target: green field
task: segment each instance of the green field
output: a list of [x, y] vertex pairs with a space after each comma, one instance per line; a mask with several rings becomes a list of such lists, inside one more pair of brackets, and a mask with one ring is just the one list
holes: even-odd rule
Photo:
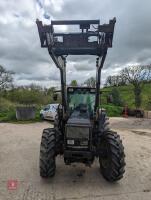
[[[124, 105], [128, 105], [128, 107], [133, 108], [135, 108], [134, 100], [133, 87], [132, 85], [128, 85], [126, 86], [119, 86], [115, 88], [119, 91], [119, 93], [120, 97], [123, 102]], [[142, 101], [141, 108], [144, 109], [150, 109], [150, 107], [149, 103], [151, 100], [151, 83], [146, 83], [143, 88], [141, 96], [142, 97]], [[106, 98], [112, 90], [115, 87], [106, 87], [108, 88], [104, 88], [100, 91], [102, 91], [102, 95], [101, 100], [102, 98], [102, 104], [106, 104], [107, 103]]]

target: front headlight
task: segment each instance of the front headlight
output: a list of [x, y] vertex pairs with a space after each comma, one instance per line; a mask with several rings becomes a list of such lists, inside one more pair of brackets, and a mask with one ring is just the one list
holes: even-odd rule
[[74, 140], [67, 140], [67, 144], [70, 145], [74, 145]]

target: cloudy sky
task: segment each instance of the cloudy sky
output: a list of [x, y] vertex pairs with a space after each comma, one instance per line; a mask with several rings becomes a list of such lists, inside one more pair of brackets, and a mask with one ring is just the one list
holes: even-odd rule
[[[20, 85], [34, 83], [47, 87], [59, 85], [59, 70], [55, 67], [48, 54], [47, 49], [41, 48], [35, 20], [38, 17], [48, 24], [49, 20], [44, 19], [44, 16], [50, 16], [50, 19], [57, 20], [72, 19], [100, 19], [101, 23], [108, 23], [108, 20], [116, 16], [117, 20], [114, 37], [113, 48], [109, 50], [102, 74], [102, 82], [104, 82], [106, 77], [117, 73], [123, 67], [133, 64], [151, 64], [151, 0], [95, 0], [15, 0], [0, 0], [0, 64], [9, 70], [13, 70], [15, 73], [15, 84]], [[67, 73], [67, 82], [69, 82], [73, 79], [77, 79], [79, 83], [81, 83], [88, 78], [95, 75], [95, 57], [84, 56], [82, 57], [72, 57], [74, 56], [68, 58]], [[66, 27], [62, 27], [62, 30], [66, 30]]]

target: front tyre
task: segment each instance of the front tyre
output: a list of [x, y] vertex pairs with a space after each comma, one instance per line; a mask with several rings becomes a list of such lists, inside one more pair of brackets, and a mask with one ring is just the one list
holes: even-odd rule
[[44, 129], [42, 134], [40, 150], [40, 164], [39, 162], [40, 168], [40, 176], [44, 178], [53, 177], [55, 174], [56, 165], [55, 160], [55, 134], [54, 129], [48, 128], [49, 129]]
[[107, 181], [112, 182], [120, 180], [122, 178], [125, 171], [125, 159], [124, 148], [121, 140], [119, 135], [115, 132], [111, 131], [106, 131], [102, 137], [101, 136], [99, 155], [99, 160], [101, 172], [103, 176]]

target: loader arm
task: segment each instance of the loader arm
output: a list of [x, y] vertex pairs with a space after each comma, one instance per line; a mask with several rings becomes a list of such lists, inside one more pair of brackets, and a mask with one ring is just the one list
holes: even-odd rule
[[[42, 22], [37, 19], [36, 21], [38, 29], [41, 45], [42, 48], [47, 48], [50, 55], [56, 66], [59, 68], [61, 76], [62, 103], [63, 109], [63, 117], [67, 110], [67, 104], [66, 83], [66, 55], [93, 55], [97, 56], [96, 65], [97, 70], [96, 71], [96, 94], [95, 109], [95, 113], [97, 110], [99, 105], [100, 93], [100, 82], [101, 70], [103, 66], [106, 56], [108, 48], [112, 47], [113, 36], [114, 32], [114, 28], [116, 21], [115, 17], [107, 24], [100, 25], [100, 20], [73, 20], [55, 21], [51, 21], [51, 25], [43, 25]], [[55, 27], [60, 25], [73, 26], [79, 26], [79, 32], [73, 32], [65, 33], [55, 32]]]

